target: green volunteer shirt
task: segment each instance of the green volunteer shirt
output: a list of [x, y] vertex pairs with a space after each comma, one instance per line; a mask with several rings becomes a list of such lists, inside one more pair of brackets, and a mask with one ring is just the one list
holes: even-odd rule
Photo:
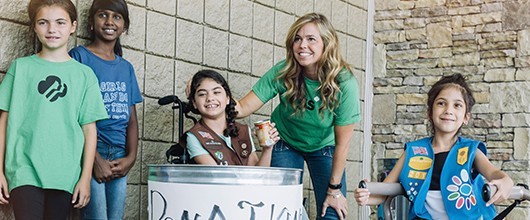
[[73, 60], [57, 63], [44, 60], [35, 55], [16, 59], [10, 66], [6, 75], [0, 85], [0, 109], [9, 112], [8, 120], [5, 161], [5, 173], [10, 190], [22, 185], [30, 185], [46, 189], [53, 189], [62, 190], [72, 193], [81, 173], [84, 142], [83, 125], [108, 117], [102, 99], [97, 78], [90, 68]]
[[274, 66], [253, 86], [252, 90], [263, 103], [265, 103], [279, 94], [280, 98], [280, 102], [274, 110], [271, 116], [271, 121], [275, 122], [280, 135], [281, 139], [296, 149], [305, 152], [312, 152], [326, 146], [335, 144], [334, 126], [342, 126], [355, 123], [360, 121], [360, 109], [358, 85], [356, 78], [347, 69], [343, 69], [339, 75], [338, 79], [341, 92], [339, 94], [339, 105], [335, 108], [334, 113], [326, 109], [321, 116], [318, 110], [322, 103], [321, 99], [321, 95], [317, 90], [320, 82], [305, 78], [307, 103], [307, 110], [300, 114], [293, 115], [294, 111], [284, 94], [287, 91], [283, 81], [275, 79], [280, 75], [285, 65], [285, 61], [281, 61]]

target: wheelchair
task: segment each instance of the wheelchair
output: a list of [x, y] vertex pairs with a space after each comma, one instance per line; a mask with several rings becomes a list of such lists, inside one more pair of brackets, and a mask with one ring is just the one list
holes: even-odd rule
[[[393, 198], [402, 195], [406, 196], [406, 193], [400, 183], [367, 182], [363, 180], [359, 182], [358, 188], [367, 188], [371, 194], [376, 195], [388, 196], [382, 204], [384, 215], [384, 219], [393, 219], [391, 208], [391, 202]], [[530, 194], [529, 187], [524, 184], [518, 184], [513, 187], [508, 200], [514, 200], [514, 203], [509, 206], [496, 216], [493, 220], [501, 220], [505, 217], [518, 205], [524, 200], [530, 201]], [[484, 184], [481, 191], [482, 196], [485, 202], [489, 201], [492, 195], [494, 195], [496, 191], [496, 187], [488, 184]]]
[[195, 113], [193, 107], [190, 103], [180, 100], [178, 96], [173, 95], [169, 95], [159, 99], [158, 102], [159, 105], [165, 105], [172, 104], [172, 109], [174, 110], [178, 109], [178, 114], [179, 118], [178, 125], [178, 142], [170, 147], [166, 152], [166, 158], [168, 163], [173, 164], [195, 164], [193, 160], [192, 160], [183, 143], [185, 143], [184, 138], [187, 138], [183, 132], [184, 122], [184, 117], [191, 120], [195, 123], [197, 123], [197, 119], [189, 115], [190, 112]]

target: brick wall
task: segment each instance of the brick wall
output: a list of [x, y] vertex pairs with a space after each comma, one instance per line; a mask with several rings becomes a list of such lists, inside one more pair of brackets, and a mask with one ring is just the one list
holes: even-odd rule
[[[487, 143], [489, 156], [494, 164], [509, 174], [516, 183], [529, 183], [529, 147], [530, 122], [528, 102], [530, 97], [530, 43], [529, 39], [530, 29], [528, 12], [530, 4], [525, 1], [490, 0], [377, 0], [374, 27], [375, 56], [374, 63], [373, 149], [373, 158], [397, 158], [401, 153], [405, 142], [429, 135], [429, 130], [426, 109], [427, 90], [443, 75], [458, 73], [467, 76], [477, 102], [472, 112], [472, 123], [463, 129], [463, 135], [480, 140]], [[513, 211], [509, 219], [527, 219], [529, 215], [528, 203]]]
[[[265, 71], [285, 56], [284, 39], [288, 28], [297, 17], [312, 11], [322, 13], [332, 20], [334, 26], [338, 30], [344, 56], [354, 67], [354, 72], [362, 86], [364, 81], [366, 37], [367, 0], [170, 0], [128, 0], [131, 19], [131, 26], [127, 35], [123, 35], [124, 57], [133, 64], [144, 99], [143, 103], [137, 106], [141, 138], [137, 162], [129, 174], [125, 219], [147, 219], [147, 172], [148, 164], [166, 164], [165, 152], [176, 139], [179, 119], [169, 106], [158, 106], [157, 99], [172, 93], [184, 98], [185, 82], [198, 70], [206, 68], [218, 70], [226, 77], [236, 98], [240, 98], [246, 94]], [[2, 79], [11, 61], [18, 57], [32, 54], [34, 42], [28, 27], [28, 19], [26, 10], [29, 0], [0, 0], [0, 36], [0, 80]], [[349, 188], [350, 192], [354, 189], [361, 171], [362, 126], [357, 126], [347, 165]], [[86, 23], [87, 11], [92, 1], [88, 0], [74, 0], [80, 13], [77, 37], [70, 42], [70, 47], [87, 43]], [[268, 117], [278, 100], [268, 103], [255, 114], [242, 121], [248, 123]], [[311, 186], [306, 175], [304, 183], [304, 196], [310, 199], [309, 212], [314, 219], [315, 213]], [[12, 219], [10, 207], [0, 206], [0, 220]], [[351, 216], [356, 218], [357, 208], [351, 194], [349, 202]], [[190, 126], [190, 122], [186, 119], [186, 129]]]

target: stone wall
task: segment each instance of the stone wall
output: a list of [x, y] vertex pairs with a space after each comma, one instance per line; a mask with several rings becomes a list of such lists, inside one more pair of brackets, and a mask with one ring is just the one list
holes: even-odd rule
[[[466, 76], [475, 95], [477, 103], [472, 112], [472, 123], [463, 129], [463, 135], [487, 142], [489, 157], [494, 164], [509, 174], [516, 183], [528, 183], [530, 171], [529, 165], [530, 109], [530, 43], [529, 39], [530, 29], [529, 16], [530, 4], [525, 1], [497, 0], [377, 0], [374, 26], [375, 32], [374, 37], [375, 49], [374, 64], [373, 149], [374, 167], [378, 158], [397, 158], [401, 153], [405, 142], [429, 135], [430, 129], [427, 118], [426, 107], [426, 93], [441, 76], [456, 73], [460, 73]], [[510, 215], [509, 219], [527, 219], [529, 215], [528, 203], [524, 203]]]
[[[284, 38], [289, 27], [296, 18], [306, 13], [315, 11], [327, 15], [339, 33], [344, 57], [352, 64], [363, 91], [366, 47], [367, 0], [170, 0], [127, 0], [131, 16], [131, 26], [128, 34], [121, 37], [124, 48], [124, 57], [133, 63], [144, 99], [137, 107], [141, 137], [137, 162], [129, 174], [129, 183], [125, 219], [147, 219], [147, 169], [149, 164], [166, 164], [165, 151], [177, 140], [178, 116], [169, 106], [158, 106], [157, 99], [172, 93], [184, 98], [185, 82], [198, 70], [207, 68], [219, 71], [226, 77], [236, 98], [240, 98], [248, 92], [253, 84], [275, 63], [285, 57]], [[33, 53], [34, 40], [28, 26], [28, 19], [26, 10], [29, 0], [0, 0], [0, 80], [3, 78], [11, 61], [16, 58]], [[357, 219], [357, 207], [351, 195], [361, 171], [362, 127], [358, 125], [347, 162], [349, 189], [349, 205], [351, 216]], [[70, 42], [70, 47], [87, 43], [86, 22], [87, 10], [92, 2], [88, 0], [73, 0], [79, 8], [80, 16], [77, 37]], [[255, 114], [242, 121], [248, 123], [268, 117], [278, 100], [268, 103]], [[304, 180], [304, 196], [309, 199], [308, 210], [312, 219], [316, 215], [311, 185], [306, 174]], [[12, 219], [10, 207], [0, 206], [0, 220]], [[186, 129], [192, 124], [186, 119]]]

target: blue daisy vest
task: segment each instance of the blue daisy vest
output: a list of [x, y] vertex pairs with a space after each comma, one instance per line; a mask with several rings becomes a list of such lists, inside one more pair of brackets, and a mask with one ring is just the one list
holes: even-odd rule
[[[458, 137], [457, 141], [448, 154], [441, 173], [440, 180], [441, 193], [446, 211], [450, 219], [484, 219], [490, 219], [494, 218], [496, 213], [493, 205], [486, 207], [481, 194], [481, 190], [484, 183], [483, 177], [477, 172], [472, 169], [477, 148], [487, 155], [486, 147], [484, 143], [466, 138]], [[405, 159], [403, 167], [399, 177], [399, 181], [404, 188], [411, 203], [409, 213], [409, 219], [419, 218], [428, 219], [432, 219], [425, 206], [425, 202], [431, 179], [434, 160], [434, 153], [431, 145], [432, 137], [405, 143]]]

